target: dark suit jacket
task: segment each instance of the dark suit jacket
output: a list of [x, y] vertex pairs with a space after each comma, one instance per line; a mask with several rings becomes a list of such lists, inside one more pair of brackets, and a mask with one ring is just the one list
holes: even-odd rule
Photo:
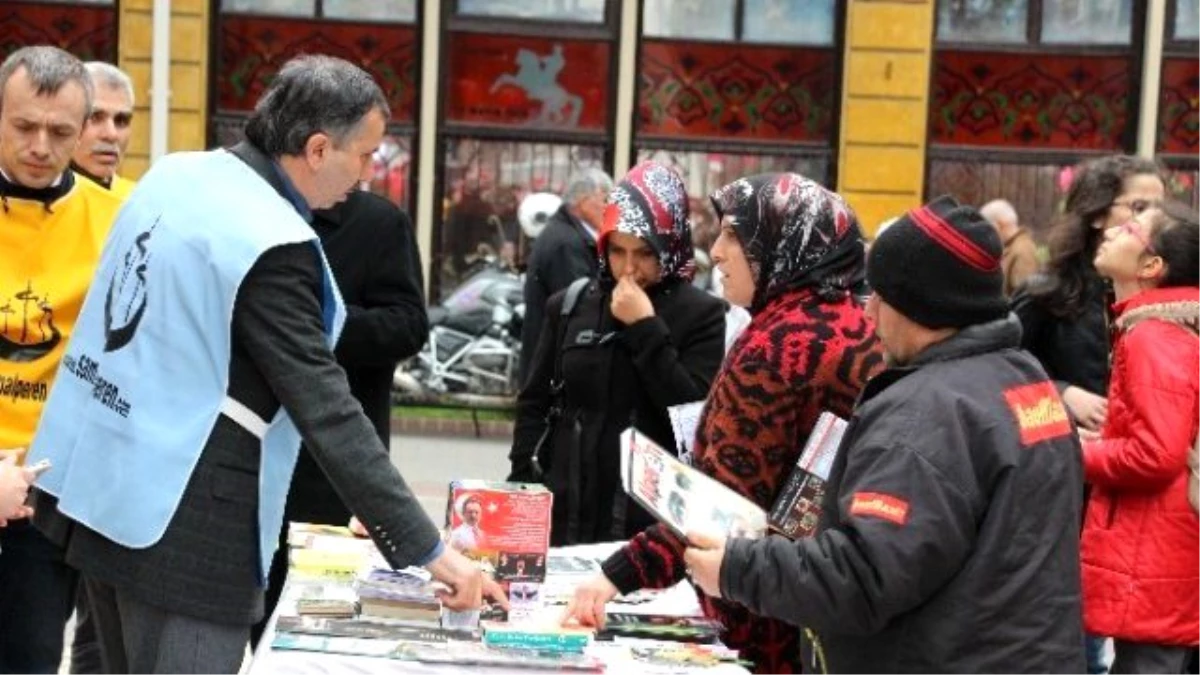
[[565, 205], [549, 219], [543, 232], [534, 242], [526, 277], [524, 290], [525, 310], [519, 371], [520, 382], [523, 386], [530, 371], [534, 354], [542, 328], [546, 303], [549, 297], [569, 286], [572, 281], [581, 277], [594, 277], [598, 269], [598, 256], [595, 242], [581, 223], [570, 215]]
[[[320, 236], [325, 253], [348, 310], [347, 320], [334, 354], [346, 373], [352, 395], [360, 403], [386, 448], [390, 437], [391, 388], [396, 363], [417, 353], [427, 341], [429, 327], [425, 306], [420, 258], [412, 225], [407, 215], [389, 200], [369, 192], [357, 191], [332, 209], [314, 212], [313, 228]], [[306, 446], [299, 458], [289, 494], [286, 519], [344, 525], [351, 514]]]
[[[422, 562], [439, 547], [439, 533], [392, 464], [374, 429], [351, 394], [344, 373], [325, 343], [322, 320], [320, 268], [314, 249], [307, 243], [276, 247], [261, 257], [241, 284], [233, 315], [229, 394], [267, 420], [284, 405], [315, 457], [354, 512], [362, 518], [383, 553], [396, 568]], [[207, 441], [167, 531], [159, 542], [143, 550], [123, 547], [58, 513], [54, 500], [41, 492], [35, 496], [37, 526], [56, 542], [65, 545], [67, 562], [91, 578], [114, 586], [155, 607], [212, 622], [246, 625], [261, 618], [263, 589], [259, 586], [258, 489], [261, 444], [258, 439], [222, 415]], [[282, 195], [287, 193], [267, 156], [244, 143], [233, 150]], [[97, 448], [96, 452], [117, 452], [112, 448]]]

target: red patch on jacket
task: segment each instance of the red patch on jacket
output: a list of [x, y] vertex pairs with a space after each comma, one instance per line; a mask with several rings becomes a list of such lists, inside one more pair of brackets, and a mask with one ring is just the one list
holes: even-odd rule
[[909, 511], [909, 501], [884, 493], [858, 492], [854, 494], [850, 508], [850, 514], [857, 516], [874, 516], [902, 526], [906, 523]]
[[1068, 414], [1053, 383], [1047, 381], [1030, 385], [1024, 385], [1005, 390], [1003, 394], [1018, 424], [1022, 444], [1028, 446], [1043, 441], [1068, 435], [1072, 432]]

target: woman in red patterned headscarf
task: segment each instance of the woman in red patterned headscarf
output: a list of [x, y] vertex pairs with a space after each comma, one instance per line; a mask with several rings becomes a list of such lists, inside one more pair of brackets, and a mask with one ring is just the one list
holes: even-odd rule
[[[784, 173], [743, 178], [718, 190], [711, 199], [721, 220], [721, 231], [712, 249], [713, 261], [722, 272], [725, 298], [751, 311], [752, 321], [734, 343], [715, 381], [697, 431], [694, 450], [696, 467], [769, 511], [822, 410], [847, 418], [866, 379], [882, 367], [882, 352], [859, 302], [851, 294], [865, 274], [864, 244], [854, 214], [839, 196], [800, 175]], [[671, 586], [685, 577], [682, 542], [659, 524], [637, 535], [628, 545], [604, 562], [603, 573], [578, 591], [568, 614], [585, 623], [602, 623], [605, 603], [619, 592]], [[801, 671], [800, 629], [779, 621], [756, 616], [737, 604], [701, 596], [704, 612], [724, 624], [723, 642], [754, 663], [756, 672], [783, 673]]]
[[693, 263], [687, 194], [679, 176], [664, 166], [648, 162], [636, 166], [611, 192], [598, 241], [599, 273], [580, 293], [575, 307], [564, 318], [562, 308], [568, 290], [551, 297], [528, 379], [518, 398], [510, 480], [545, 483], [554, 494], [551, 540], [556, 545], [627, 539], [654, 522], [649, 515], [628, 500], [619, 482], [619, 434], [631, 425], [666, 449], [676, 447], [666, 407], [704, 399], [724, 353], [724, 303], [690, 285]]

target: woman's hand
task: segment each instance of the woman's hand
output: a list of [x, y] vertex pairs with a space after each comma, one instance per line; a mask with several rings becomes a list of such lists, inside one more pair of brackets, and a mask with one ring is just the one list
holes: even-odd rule
[[1100, 432], [1103, 427], [1107, 417], [1107, 399], [1075, 386], [1068, 386], [1062, 396], [1064, 402], [1079, 426], [1090, 431]]
[[655, 315], [654, 308], [648, 296], [642, 287], [636, 283], [632, 275], [625, 275], [619, 279], [612, 293], [611, 306], [611, 311], [614, 317], [626, 326], [631, 325], [641, 320]]
[[600, 630], [604, 627], [606, 616], [605, 605], [618, 595], [618, 590], [608, 578], [602, 574], [598, 574], [577, 588], [574, 596], [569, 603], [560, 620], [564, 626], [573, 620], [584, 626], [593, 626]]

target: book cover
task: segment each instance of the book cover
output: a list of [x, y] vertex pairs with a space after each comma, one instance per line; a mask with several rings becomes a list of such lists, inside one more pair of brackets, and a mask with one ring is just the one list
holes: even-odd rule
[[483, 643], [489, 647], [570, 653], [582, 653], [591, 642], [594, 631], [586, 628], [574, 628], [555, 625], [550, 626], [534, 624], [484, 621], [481, 625], [483, 636]]
[[767, 531], [767, 514], [754, 503], [696, 469], [681, 462], [646, 436], [631, 428], [623, 432], [621, 438], [622, 465], [627, 467], [628, 475], [624, 483], [628, 494], [682, 539], [689, 530], [740, 537], [760, 537]]
[[819, 417], [792, 472], [784, 484], [771, 509], [769, 524], [772, 530], [792, 539], [810, 537], [816, 534], [821, 519], [828, 480], [847, 426], [846, 421], [829, 412], [823, 412]]
[[447, 544], [473, 559], [484, 561], [491, 565], [496, 579], [501, 581], [540, 582], [545, 579], [547, 554], [549, 550], [552, 494], [542, 485], [473, 480], [461, 480], [450, 483], [447, 513]]
[[613, 640], [617, 638], [640, 638], [644, 639], [711, 644], [718, 642], [723, 627], [720, 622], [702, 617], [683, 617], [664, 615], [648, 615], [624, 613], [609, 613], [607, 617], [605, 627], [597, 632], [595, 638], [599, 640]]

